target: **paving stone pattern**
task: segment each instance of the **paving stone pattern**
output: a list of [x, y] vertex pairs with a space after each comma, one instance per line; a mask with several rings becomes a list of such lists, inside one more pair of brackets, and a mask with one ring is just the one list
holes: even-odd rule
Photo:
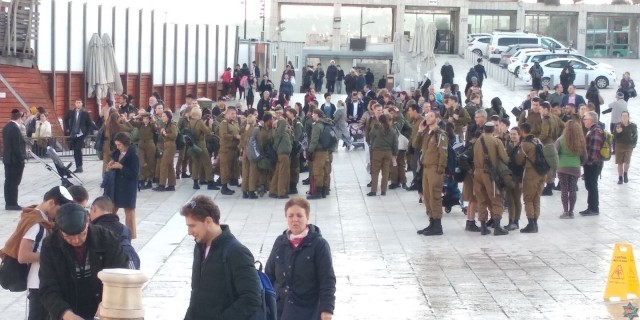
[[[605, 164], [600, 183], [601, 215], [594, 217], [577, 217], [573, 220], [557, 219], [562, 212], [559, 193], [543, 198], [539, 234], [522, 234], [516, 231], [504, 237], [484, 236], [464, 231], [465, 219], [458, 206], [443, 217], [444, 236], [427, 238], [414, 232], [428, 223], [424, 206], [418, 204], [416, 193], [402, 190], [389, 190], [386, 197], [367, 197], [369, 177], [364, 166], [366, 154], [362, 151], [347, 152], [340, 150], [334, 157], [331, 194], [327, 199], [312, 201], [311, 223], [318, 225], [331, 246], [337, 281], [335, 319], [622, 319], [622, 302], [606, 303], [602, 299], [614, 242], [630, 242], [636, 249], [636, 255], [640, 255], [640, 202], [635, 198], [640, 190], [640, 176], [632, 165], [629, 184], [617, 185], [617, 174], [613, 160]], [[143, 290], [147, 319], [182, 319], [189, 302], [193, 241], [176, 210], [195, 194], [212, 195], [222, 210], [222, 219], [259, 260], [266, 261], [275, 239], [286, 227], [283, 211], [285, 200], [269, 199], [243, 200], [239, 191], [233, 196], [221, 196], [218, 191], [191, 190], [191, 180], [178, 180], [177, 191], [171, 193], [141, 192], [138, 196], [137, 220], [139, 238], [133, 242], [143, 258], [143, 269], [151, 279]], [[46, 190], [58, 182], [40, 163], [29, 161], [20, 190], [20, 204], [25, 205], [38, 203]], [[522, 101], [529, 88], [520, 82], [513, 92], [490, 78], [484, 82], [484, 99], [487, 104], [495, 96], [500, 96], [507, 111]], [[0, 319], [21, 319], [25, 317], [26, 295], [0, 291]], [[100, 195], [100, 161], [88, 156], [82, 178], [92, 197]], [[19, 218], [19, 213], [0, 211], [0, 244], [5, 242]], [[439, 67], [446, 59], [454, 66], [461, 88], [470, 63], [455, 56], [438, 56]], [[635, 60], [602, 60], [617, 67], [618, 76], [628, 69], [634, 75], [640, 75], [640, 69]], [[577, 206], [578, 212], [586, 207], [586, 191], [581, 180]], [[632, 119], [640, 119], [637, 99], [630, 102]], [[608, 103], [615, 97], [615, 88], [600, 91]], [[632, 161], [637, 163], [637, 152]], [[303, 193], [308, 188], [298, 187]]]

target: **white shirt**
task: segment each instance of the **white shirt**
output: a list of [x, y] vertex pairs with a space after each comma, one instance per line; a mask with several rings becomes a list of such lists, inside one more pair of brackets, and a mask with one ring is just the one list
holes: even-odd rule
[[[38, 262], [36, 263], [32, 263], [29, 272], [27, 280], [27, 289], [39, 289], [39, 274], [40, 263]], [[36, 245], [35, 241], [38, 233], [41, 227], [40, 224], [36, 224], [29, 228], [23, 237], [23, 239], [34, 241], [34, 246]], [[42, 237], [39, 244], [36, 252], [41, 252], [42, 243], [44, 239], [47, 235], [47, 231], [48, 230], [44, 229]], [[44, 220], [48, 220], [48, 218], [43, 211], [39, 210]], [[33, 250], [33, 247], [30, 249]]]

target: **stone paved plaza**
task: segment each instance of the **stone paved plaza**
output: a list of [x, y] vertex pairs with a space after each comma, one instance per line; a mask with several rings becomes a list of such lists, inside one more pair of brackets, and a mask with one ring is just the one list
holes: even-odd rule
[[[458, 206], [443, 217], [444, 236], [428, 237], [416, 235], [415, 231], [428, 223], [424, 206], [418, 204], [417, 193], [391, 189], [385, 197], [367, 197], [369, 177], [365, 169], [365, 154], [362, 150], [346, 152], [342, 149], [334, 155], [331, 196], [313, 202], [310, 222], [318, 226], [331, 246], [337, 281], [337, 297], [334, 320], [410, 319], [622, 319], [622, 302], [603, 302], [603, 295], [614, 242], [630, 242], [636, 249], [636, 255], [640, 255], [640, 200], [635, 199], [640, 190], [640, 173], [632, 166], [629, 184], [618, 185], [614, 161], [606, 162], [600, 182], [601, 215], [593, 217], [578, 216], [573, 220], [557, 219], [562, 212], [559, 193], [543, 198], [539, 234], [522, 234], [516, 231], [504, 237], [484, 236], [464, 231], [465, 218]], [[195, 194], [205, 194], [213, 197], [222, 210], [222, 220], [259, 260], [266, 261], [275, 239], [286, 227], [283, 210], [285, 201], [268, 198], [244, 200], [239, 192], [232, 196], [221, 196], [218, 191], [192, 190], [190, 181], [178, 180], [177, 192], [158, 193], [147, 190], [138, 194], [137, 217], [139, 238], [133, 242], [141, 256], [143, 270], [151, 279], [144, 289], [146, 319], [182, 319], [189, 301], [193, 242], [177, 209]], [[59, 182], [40, 164], [32, 160], [26, 166], [23, 182], [20, 188], [20, 205], [37, 204], [46, 190]], [[490, 78], [484, 82], [483, 90], [486, 102], [499, 95], [508, 111], [522, 101], [529, 88], [520, 82], [513, 92]], [[26, 295], [0, 291], [0, 319], [24, 319]], [[92, 198], [102, 193], [99, 188], [101, 163], [93, 156], [87, 156], [82, 178]], [[14, 228], [20, 213], [0, 211], [0, 242], [4, 243]], [[446, 59], [454, 65], [458, 82], [462, 83], [471, 63], [454, 56], [440, 56], [439, 67]], [[605, 60], [616, 67], [618, 78], [625, 70], [640, 76], [640, 68], [635, 60]], [[586, 209], [586, 192], [583, 182], [579, 181], [577, 211]], [[612, 101], [616, 91], [614, 86], [600, 92], [607, 103]], [[640, 119], [637, 99], [630, 102], [631, 119]], [[608, 116], [602, 120], [608, 124]]]

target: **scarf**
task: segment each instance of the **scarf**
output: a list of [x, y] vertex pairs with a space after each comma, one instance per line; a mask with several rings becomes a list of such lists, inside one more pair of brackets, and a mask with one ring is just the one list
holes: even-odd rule
[[297, 235], [294, 235], [289, 232], [288, 234], [288, 238], [292, 247], [295, 248], [296, 248], [301, 244], [304, 239], [308, 234], [309, 230], [308, 226], [303, 232]]

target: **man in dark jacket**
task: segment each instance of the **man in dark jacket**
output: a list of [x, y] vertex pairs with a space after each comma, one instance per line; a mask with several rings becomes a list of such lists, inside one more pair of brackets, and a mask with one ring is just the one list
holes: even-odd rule
[[333, 93], [334, 91], [335, 84], [338, 74], [338, 70], [333, 59], [332, 61], [331, 59], [330, 64], [327, 68], [326, 75], [327, 82], [326, 86], [328, 94], [329, 93]]
[[85, 137], [90, 134], [90, 130], [92, 125], [88, 112], [83, 107], [81, 99], [76, 99], [74, 108], [67, 113], [64, 119], [64, 125], [65, 135], [70, 136], [70, 143], [73, 150], [76, 169], [75, 169], [74, 173], [79, 173], [83, 172], [83, 168], [82, 149], [84, 145]]
[[563, 87], [563, 93], [568, 95], [568, 91], [569, 85], [572, 85], [575, 79], [576, 75], [576, 74], [571, 61], [569, 61], [566, 66], [562, 69], [560, 77], [560, 81]]
[[4, 188], [5, 210], [13, 210], [19, 211], [23, 208], [18, 205], [18, 187], [21, 182], [25, 164], [26, 152], [25, 141], [22, 136], [19, 123], [22, 113], [17, 109], [13, 109], [10, 115], [11, 121], [6, 124], [3, 129], [3, 159], [5, 179]]
[[482, 64], [482, 58], [478, 58], [477, 60], [477, 64], [474, 67], [474, 69], [477, 74], [478, 85], [481, 89], [484, 78], [487, 78], [487, 74], [485, 69], [483, 65]]
[[[338, 94], [342, 94], [343, 81], [345, 80], [345, 75], [344, 71], [339, 64], [338, 66], [337, 64], [337, 69], [338, 71], [337, 76], [336, 83], [335, 87]], [[348, 94], [351, 91], [347, 91]]]
[[124, 252], [128, 259], [128, 269], [140, 269], [140, 260], [138, 255], [135, 250], [131, 245], [131, 233], [127, 226], [120, 222], [118, 214], [113, 213], [114, 205], [111, 199], [107, 196], [100, 196], [95, 199], [91, 205], [89, 213], [89, 219], [92, 225], [100, 226], [114, 233], [119, 239]]
[[371, 72], [370, 68], [368, 68], [366, 69], [365, 80], [367, 85], [369, 85], [369, 87], [373, 87], [374, 77], [373, 73]]
[[119, 239], [111, 232], [101, 227], [90, 225], [87, 213], [82, 207], [74, 203], [69, 203], [60, 207], [56, 219], [57, 230], [44, 240], [40, 258], [40, 291], [42, 302], [52, 319], [92, 319], [95, 315], [102, 298], [102, 283], [96, 275], [105, 268], [127, 268], [127, 259], [122, 250]]
[[257, 311], [261, 304], [261, 297], [258, 277], [251, 252], [234, 237], [227, 225], [220, 225], [220, 210], [210, 197], [198, 195], [181, 208], [181, 213], [185, 218], [189, 234], [193, 236], [195, 241], [190, 303], [184, 320], [217, 319], [247, 319]]
[[313, 71], [312, 78], [314, 85], [315, 91], [319, 93], [320, 92], [321, 92], [323, 80], [325, 76], [325, 73], [320, 63], [318, 63], [316, 69]]
[[292, 83], [290, 82], [289, 75], [285, 74], [280, 84], [279, 91], [279, 92], [284, 93], [287, 98], [289, 98], [293, 96], [294, 89]]

